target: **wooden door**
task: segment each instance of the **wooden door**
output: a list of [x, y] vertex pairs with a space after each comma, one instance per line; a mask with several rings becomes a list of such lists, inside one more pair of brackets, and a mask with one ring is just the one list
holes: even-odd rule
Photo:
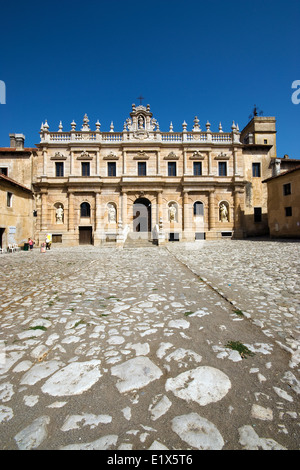
[[79, 227], [79, 244], [82, 245], [91, 245], [92, 243], [92, 227]]

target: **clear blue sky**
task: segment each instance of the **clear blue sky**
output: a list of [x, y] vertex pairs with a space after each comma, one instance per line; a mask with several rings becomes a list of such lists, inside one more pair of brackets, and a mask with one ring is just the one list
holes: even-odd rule
[[137, 97], [142, 94], [163, 131], [168, 131], [171, 120], [175, 131], [182, 131], [182, 121], [187, 121], [189, 131], [192, 127], [194, 116], [198, 116], [202, 130], [209, 119], [212, 131], [217, 131], [220, 120], [224, 131], [230, 131], [233, 119], [243, 129], [255, 103], [265, 116], [275, 116], [277, 120], [277, 141], [278, 157], [287, 153], [292, 158], [300, 158], [300, 106], [292, 103], [292, 82], [300, 79], [300, 0], [273, 1], [269, 0], [236, 1], [190, 0], [162, 0], [140, 1], [134, 0], [38, 1], [34, 0], [29, 2], [21, 1], [1, 2], [1, 17], [0, 79], [6, 83], [6, 105], [0, 105], [0, 146], [9, 146], [9, 133], [25, 133], [27, 147], [38, 143], [41, 123], [47, 119], [52, 131], [57, 131], [60, 119], [67, 132], [73, 119], [80, 128], [85, 112], [89, 116], [91, 128], [95, 129], [94, 123], [99, 119], [102, 131], [109, 131], [110, 122], [114, 121], [115, 131], [122, 131], [124, 122], [129, 116], [132, 103], [138, 104]]

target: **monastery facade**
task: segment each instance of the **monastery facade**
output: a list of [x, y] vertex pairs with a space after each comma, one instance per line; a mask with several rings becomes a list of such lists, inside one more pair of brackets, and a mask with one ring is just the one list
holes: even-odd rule
[[133, 105], [121, 132], [115, 132], [113, 124], [108, 132], [103, 132], [98, 120], [93, 131], [86, 114], [79, 129], [73, 120], [70, 131], [64, 131], [61, 123], [57, 132], [50, 131], [48, 123], [43, 123], [40, 132], [40, 142], [31, 152], [30, 158], [22, 160], [19, 155], [0, 149], [0, 167], [13, 166], [12, 159], [16, 170], [7, 175], [28, 186], [28, 178], [35, 197], [34, 217], [34, 236], [37, 243], [43, 243], [47, 233], [51, 233], [53, 241], [68, 246], [83, 244], [99, 245], [110, 240], [122, 245], [126, 239], [145, 238], [160, 244], [175, 240], [186, 241], [217, 239], [223, 237], [243, 238], [248, 236], [265, 234], [268, 230], [267, 211], [267, 187], [261, 182], [272, 175], [276, 158], [276, 133], [274, 117], [255, 116], [240, 133], [238, 125], [233, 122], [230, 132], [223, 131], [221, 123], [217, 131], [212, 130], [208, 121], [203, 128], [196, 116], [191, 130], [184, 121], [181, 132], [174, 132], [172, 123], [168, 132], [161, 131], [158, 122], [150, 110], [150, 106]]

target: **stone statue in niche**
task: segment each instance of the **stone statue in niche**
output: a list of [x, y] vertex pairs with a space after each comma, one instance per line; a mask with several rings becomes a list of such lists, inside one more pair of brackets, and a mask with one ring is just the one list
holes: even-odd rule
[[138, 119], [138, 127], [139, 129], [143, 129], [144, 127], [144, 118], [140, 115]]
[[63, 223], [63, 215], [64, 211], [62, 205], [60, 205], [56, 210], [56, 223]]
[[220, 206], [219, 210], [220, 212], [220, 221], [223, 222], [228, 222], [228, 210], [225, 204], [226, 203], [221, 203]]
[[176, 220], [176, 214], [177, 212], [176, 207], [175, 205], [171, 205], [169, 209], [169, 215], [170, 221], [174, 221], [173, 222]]
[[108, 219], [109, 223], [115, 223], [116, 221], [116, 210], [113, 204], [110, 204], [108, 207]]

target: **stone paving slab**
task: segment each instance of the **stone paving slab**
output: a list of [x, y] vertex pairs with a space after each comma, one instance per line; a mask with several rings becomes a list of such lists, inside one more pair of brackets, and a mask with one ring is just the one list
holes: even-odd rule
[[[265, 274], [243, 268], [236, 262], [252, 250], [254, 255], [259, 250], [266, 256], [268, 244], [262, 249], [254, 242], [239, 246], [226, 240], [226, 255], [231, 267], [231, 283], [225, 276], [224, 243], [197, 245], [197, 251], [179, 243], [161, 247], [128, 249], [84, 247], [68, 248], [54, 248], [43, 254], [39, 250], [0, 256], [1, 281], [0, 382], [0, 446], [2, 450], [19, 449], [184, 450], [299, 449], [300, 434], [299, 405], [299, 364], [291, 338], [296, 342], [298, 288], [297, 281], [281, 315], [290, 323], [278, 329], [269, 304], [259, 309], [254, 308], [254, 297], [235, 289], [231, 299], [221, 289], [221, 281], [235, 287], [238, 283], [246, 287], [260, 281], [255, 296], [263, 291]], [[272, 264], [283, 253], [294, 264], [284, 276], [279, 265], [277, 276], [281, 292], [285, 276], [295, 276], [299, 269], [299, 244], [292, 250], [273, 244]], [[211, 256], [215, 268], [219, 263], [218, 276], [209, 277]], [[247, 307], [243, 315], [236, 306], [242, 299]]]

